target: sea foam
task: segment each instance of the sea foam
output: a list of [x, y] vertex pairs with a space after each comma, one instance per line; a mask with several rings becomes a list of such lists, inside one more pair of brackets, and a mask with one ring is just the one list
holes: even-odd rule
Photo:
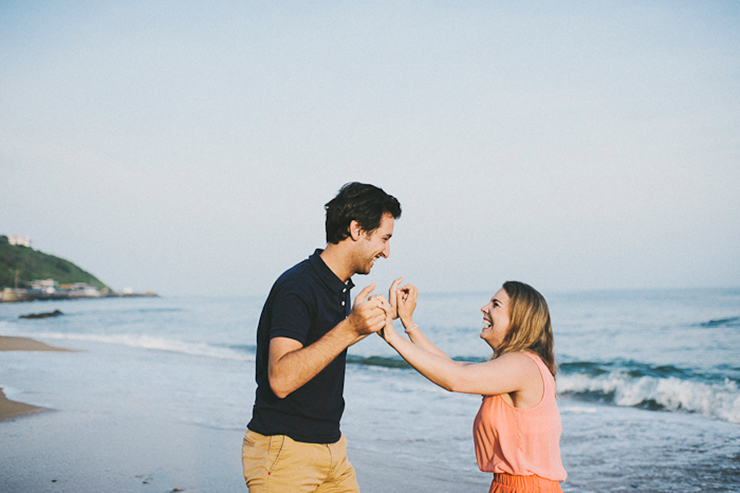
[[190, 342], [174, 339], [144, 335], [116, 334], [89, 334], [47, 332], [30, 334], [23, 336], [41, 339], [80, 341], [117, 345], [135, 348], [164, 351], [214, 358], [241, 361], [255, 361], [253, 353], [229, 347], [197, 342]]
[[681, 379], [673, 377], [660, 378], [649, 376], [632, 377], [625, 371], [615, 371], [597, 376], [582, 374], [559, 375], [557, 381], [557, 389], [560, 394], [610, 401], [620, 406], [644, 407], [668, 411], [683, 411], [699, 413], [706, 416], [740, 424], [740, 391], [736, 382], [728, 379], [721, 383], [710, 383]]

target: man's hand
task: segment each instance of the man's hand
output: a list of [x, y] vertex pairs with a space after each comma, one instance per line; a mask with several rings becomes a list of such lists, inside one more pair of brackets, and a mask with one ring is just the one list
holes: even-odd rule
[[386, 316], [386, 309], [388, 309], [388, 303], [382, 295], [377, 295], [368, 299], [368, 297], [375, 287], [375, 283], [372, 283], [361, 291], [355, 299], [348, 320], [357, 337], [361, 337], [379, 331], [385, 326]]

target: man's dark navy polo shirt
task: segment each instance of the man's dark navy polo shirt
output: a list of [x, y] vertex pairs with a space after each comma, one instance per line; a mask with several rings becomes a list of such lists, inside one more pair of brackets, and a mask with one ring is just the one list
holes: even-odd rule
[[275, 337], [286, 337], [297, 340], [305, 347], [318, 340], [350, 314], [351, 308], [350, 291], [353, 286], [351, 279], [344, 283], [329, 268], [320, 257], [322, 250], [318, 248], [312, 256], [282, 274], [274, 284], [262, 311], [257, 332], [256, 375], [257, 387], [252, 419], [248, 425], [249, 429], [263, 435], [286, 435], [297, 441], [312, 443], [336, 443], [341, 437], [339, 425], [344, 407], [343, 391], [346, 360], [346, 349], [323, 370], [303, 386], [281, 400], [272, 392], [268, 379], [269, 341]]

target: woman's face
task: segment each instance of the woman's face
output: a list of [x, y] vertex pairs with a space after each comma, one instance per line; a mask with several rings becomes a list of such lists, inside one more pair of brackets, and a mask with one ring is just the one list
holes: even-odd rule
[[486, 341], [496, 351], [501, 345], [508, 330], [510, 324], [509, 311], [509, 297], [502, 287], [494, 296], [488, 304], [481, 308], [485, 325], [482, 330], [480, 337]]

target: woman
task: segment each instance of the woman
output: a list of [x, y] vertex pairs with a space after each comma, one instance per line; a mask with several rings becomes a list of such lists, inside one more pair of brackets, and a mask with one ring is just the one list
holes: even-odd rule
[[482, 471], [495, 473], [489, 493], [532, 492], [562, 492], [559, 481], [564, 481], [567, 475], [561, 463], [559, 441], [562, 428], [556, 401], [554, 376], [556, 372], [553, 351], [553, 338], [548, 306], [543, 296], [533, 288], [523, 283], [506, 282], [482, 310], [485, 325], [480, 336], [495, 352], [488, 362], [474, 364], [454, 361], [427, 339], [413, 320], [418, 291], [412, 284], [391, 291], [398, 313], [410, 341], [400, 336], [395, 330], [389, 315], [382, 336], [414, 368], [434, 383], [450, 391], [484, 395], [483, 402], [474, 422], [473, 430], [478, 466]]

